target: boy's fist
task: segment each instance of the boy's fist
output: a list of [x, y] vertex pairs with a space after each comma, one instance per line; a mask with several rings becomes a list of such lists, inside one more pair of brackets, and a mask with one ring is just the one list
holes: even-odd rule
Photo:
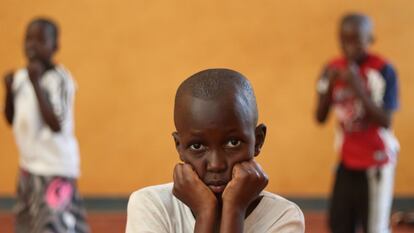
[[190, 208], [194, 213], [196, 217], [200, 215], [203, 211], [215, 211], [216, 206], [217, 202], [216, 198], [212, 191], [205, 185], [194, 170], [190, 164], [185, 164], [180, 163], [175, 166], [173, 176], [174, 183], [173, 190], [173, 194]]
[[326, 70], [326, 74], [325, 75], [328, 80], [333, 82], [338, 77], [339, 73], [338, 69], [334, 68], [329, 68]]
[[27, 68], [30, 80], [33, 82], [35, 82], [39, 80], [45, 71], [45, 69], [46, 69], [44, 65], [41, 61], [37, 60], [33, 60], [28, 64]]
[[233, 167], [232, 176], [232, 180], [228, 184], [223, 193], [222, 198], [224, 204], [228, 204], [234, 207], [238, 208], [247, 209], [250, 203], [256, 199], [259, 195], [262, 190], [267, 186], [268, 182], [268, 178], [263, 170], [260, 165], [253, 160], [250, 160], [237, 164]]

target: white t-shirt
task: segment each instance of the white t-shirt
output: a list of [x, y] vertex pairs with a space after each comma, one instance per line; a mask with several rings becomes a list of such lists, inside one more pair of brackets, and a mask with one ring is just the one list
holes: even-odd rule
[[[195, 219], [190, 209], [172, 194], [173, 183], [147, 187], [133, 193], [130, 197], [128, 207], [126, 233], [194, 233]], [[281, 233], [303, 233], [305, 227], [303, 214], [297, 205], [277, 195], [264, 191], [260, 194], [264, 196], [259, 204], [245, 220], [244, 229], [244, 233], [262, 233], [266, 232]]]
[[24, 68], [19, 70], [15, 73], [12, 88], [15, 97], [14, 101], [15, 109], [13, 121], [13, 130], [20, 156], [20, 167], [35, 175], [50, 176], [62, 176], [75, 178], [79, 176], [79, 152], [77, 140], [74, 135], [73, 108], [75, 89], [75, 84], [69, 72], [63, 66], [59, 65], [53, 69], [46, 71], [40, 81], [40, 86], [46, 93], [55, 113], [57, 116], [61, 125], [61, 131], [54, 133], [43, 120], [40, 111], [37, 98], [32, 84], [29, 78], [28, 71]]

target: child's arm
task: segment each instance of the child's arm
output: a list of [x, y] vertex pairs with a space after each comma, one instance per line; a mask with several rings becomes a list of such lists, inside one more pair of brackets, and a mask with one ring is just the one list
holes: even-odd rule
[[388, 111], [382, 108], [382, 106], [377, 106], [372, 99], [369, 94], [364, 87], [359, 75], [358, 66], [352, 63], [348, 68], [343, 74], [343, 78], [345, 79], [361, 102], [365, 111], [372, 121], [376, 123], [385, 128], [389, 128], [391, 123], [391, 117], [392, 111]]
[[316, 118], [317, 122], [321, 123], [325, 122], [330, 111], [332, 100], [331, 101], [332, 89], [334, 81], [334, 80], [338, 73], [335, 69], [332, 69], [326, 68], [323, 73], [321, 77], [318, 81], [317, 86], [318, 98], [318, 102], [316, 112]]
[[12, 89], [13, 79], [13, 72], [11, 72], [7, 74], [4, 79], [6, 92], [5, 99], [5, 116], [7, 121], [9, 125], [12, 125], [13, 124], [14, 112], [14, 94]]
[[220, 230], [220, 232], [224, 232], [228, 233], [235, 232], [239, 233], [243, 232], [245, 216], [250, 204], [259, 198], [259, 193], [268, 185], [268, 177], [260, 166], [253, 160], [236, 164], [233, 168], [233, 177], [223, 193], [223, 206]]
[[174, 184], [173, 190], [173, 194], [190, 208], [194, 215], [196, 220], [194, 231], [196, 233], [210, 233], [214, 232], [214, 227], [218, 225], [216, 217], [217, 215], [217, 203], [216, 198], [212, 192], [199, 178], [197, 174], [192, 169], [191, 165], [187, 164], [177, 164], [175, 167], [173, 176]]
[[41, 114], [43, 119], [53, 132], [58, 132], [62, 129], [59, 121], [53, 110], [52, 106], [45, 91], [40, 87], [40, 79], [45, 72], [45, 68], [43, 64], [39, 61], [36, 61], [29, 63], [28, 68], [29, 77], [36, 95]]

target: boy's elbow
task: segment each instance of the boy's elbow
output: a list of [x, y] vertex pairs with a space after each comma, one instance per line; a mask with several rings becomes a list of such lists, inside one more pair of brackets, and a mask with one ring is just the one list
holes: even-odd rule
[[8, 117], [6, 117], [6, 121], [9, 126], [12, 126], [13, 122], [13, 120]]
[[12, 126], [13, 124], [13, 118], [6, 118], [6, 120], [9, 126]]
[[50, 128], [52, 132], [57, 133], [61, 132], [61, 126], [59, 122], [54, 122], [51, 124], [49, 124], [49, 128]]
[[384, 128], [390, 128], [392, 123], [392, 112], [390, 111], [386, 111], [382, 114], [376, 114], [374, 118], [374, 114], [371, 119], [375, 122], [380, 126]]
[[325, 115], [323, 115], [318, 112], [317, 112], [315, 116], [315, 119], [318, 124], [324, 124], [326, 122], [327, 116]]
[[5, 116], [4, 114], [7, 124], [8, 122], [8, 125], [12, 126], [13, 122], [13, 114], [9, 113], [6, 109], [5, 114]]
[[58, 133], [61, 132], [61, 128], [58, 124], [57, 126], [51, 127], [51, 129], [54, 133]]
[[383, 121], [381, 125], [383, 126], [381, 127], [387, 128], [387, 129], [391, 127], [391, 121], [387, 116]]
[[62, 127], [61, 128], [61, 123], [57, 116], [53, 114], [46, 114], [44, 118], [46, 124], [50, 129], [52, 132], [57, 133], [61, 131]]
[[330, 109], [330, 104], [324, 103], [326, 104], [323, 104], [319, 103], [315, 111], [315, 119], [317, 123], [321, 124], [325, 123], [328, 117]]

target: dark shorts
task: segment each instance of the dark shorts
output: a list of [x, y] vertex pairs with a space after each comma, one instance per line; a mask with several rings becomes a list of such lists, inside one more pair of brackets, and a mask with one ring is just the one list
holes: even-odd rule
[[352, 170], [347, 168], [341, 164], [338, 168], [331, 198], [329, 216], [329, 224], [332, 233], [355, 233], [361, 227], [365, 233], [390, 233], [390, 216], [393, 194], [394, 173], [395, 165], [390, 163], [380, 167], [376, 167], [365, 170]]
[[34, 175], [28, 172], [21, 170], [18, 178], [17, 201], [15, 208], [16, 217], [15, 230], [16, 233], [85, 233], [89, 232], [89, 228], [86, 222], [86, 213], [77, 189], [76, 180], [71, 178], [52, 176], [51, 177]]

